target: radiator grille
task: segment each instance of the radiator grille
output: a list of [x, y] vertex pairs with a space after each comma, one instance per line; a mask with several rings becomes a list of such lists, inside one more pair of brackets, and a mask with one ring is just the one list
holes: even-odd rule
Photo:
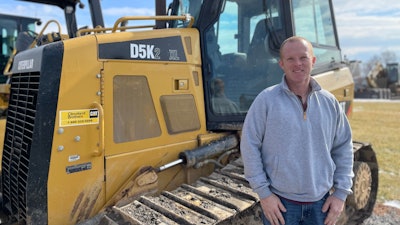
[[13, 74], [11, 84], [10, 96], [5, 137], [2, 163], [3, 197], [3, 203], [12, 215], [16, 216], [19, 222], [26, 222], [27, 214], [27, 188], [32, 140], [34, 129], [34, 124], [36, 113], [36, 100], [38, 95], [40, 74], [38, 72], [32, 73]]

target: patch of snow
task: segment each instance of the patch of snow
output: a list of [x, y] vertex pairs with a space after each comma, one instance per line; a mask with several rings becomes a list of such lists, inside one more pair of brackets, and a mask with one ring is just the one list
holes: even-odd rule
[[384, 205], [394, 207], [400, 209], [400, 201], [398, 200], [390, 200], [392, 201], [388, 201], [384, 203]]
[[396, 99], [370, 99], [364, 98], [366, 99], [362, 98], [357, 98], [353, 100], [356, 102], [363, 102], [380, 103], [386, 102], [391, 103], [400, 103], [400, 100]]

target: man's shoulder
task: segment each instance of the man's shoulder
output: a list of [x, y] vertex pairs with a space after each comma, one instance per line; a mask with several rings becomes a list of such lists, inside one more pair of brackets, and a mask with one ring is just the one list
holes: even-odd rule
[[267, 95], [275, 94], [281, 91], [282, 89], [282, 84], [280, 83], [278, 84], [276, 84], [272, 86], [266, 88], [259, 94], [263, 93]]
[[325, 89], [320, 89], [322, 90], [317, 91], [318, 94], [328, 99], [332, 100], [336, 100], [336, 97], [329, 91]]

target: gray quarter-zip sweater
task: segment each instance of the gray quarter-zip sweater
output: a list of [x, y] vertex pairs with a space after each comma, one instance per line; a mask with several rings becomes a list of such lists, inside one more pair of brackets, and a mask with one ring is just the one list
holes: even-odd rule
[[264, 90], [256, 97], [248, 112], [244, 123], [241, 141], [241, 150], [244, 166], [245, 176], [254, 191], [258, 194], [261, 199], [267, 197], [273, 193], [288, 199], [301, 202], [312, 202], [320, 200], [333, 187], [335, 196], [343, 200], [351, 193], [353, 170], [352, 172], [353, 160], [351, 130], [346, 115], [335, 97], [327, 91], [322, 89], [315, 80], [311, 77], [311, 89], [307, 101], [307, 108], [303, 110], [302, 103], [296, 95], [289, 90], [284, 77], [281, 83]]

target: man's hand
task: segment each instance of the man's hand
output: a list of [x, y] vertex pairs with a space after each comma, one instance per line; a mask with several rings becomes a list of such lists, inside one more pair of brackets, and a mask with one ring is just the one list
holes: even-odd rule
[[271, 224], [272, 225], [280, 225], [280, 224], [284, 225], [285, 223], [284, 219], [281, 212], [286, 212], [286, 209], [278, 197], [274, 194], [260, 200], [261, 206], [264, 214], [268, 220]]
[[337, 221], [340, 215], [343, 210], [344, 206], [344, 201], [332, 195], [328, 197], [322, 208], [322, 212], [328, 212], [327, 216], [324, 222], [325, 225], [334, 225]]

